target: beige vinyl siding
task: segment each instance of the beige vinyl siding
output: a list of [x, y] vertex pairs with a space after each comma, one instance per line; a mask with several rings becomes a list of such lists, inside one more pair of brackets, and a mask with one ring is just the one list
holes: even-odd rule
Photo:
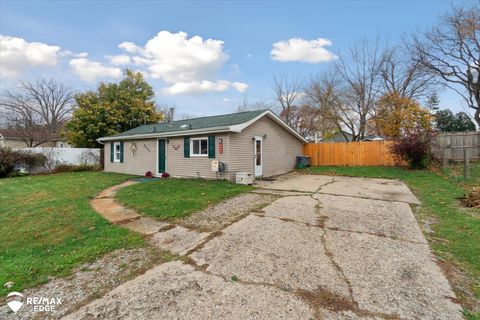
[[238, 171], [243, 171], [254, 174], [254, 144], [252, 140], [253, 136], [265, 136], [263, 139], [263, 176], [267, 177], [276, 175], [286, 173], [294, 168], [297, 155], [302, 155], [302, 142], [266, 115], [245, 129], [240, 133], [230, 133], [230, 170], [232, 175]]
[[[125, 173], [135, 175], [144, 175], [147, 171], [151, 171], [154, 175], [156, 174], [157, 160], [157, 139], [150, 139], [146, 140], [129, 140], [124, 141], [124, 159], [123, 163], [114, 162], [110, 162], [110, 142], [105, 142], [105, 157], [104, 161], [105, 165], [104, 171], [108, 172], [112, 172]], [[136, 151], [135, 156], [131, 150], [131, 144], [136, 142]]]
[[[200, 177], [210, 179], [216, 179], [216, 173], [211, 171], [211, 166], [212, 160], [217, 160], [226, 164], [226, 170], [229, 170], [228, 162], [230, 145], [229, 140], [229, 135], [225, 133], [221, 134], [215, 134], [215, 158], [201, 157], [196, 157], [184, 158], [184, 137], [171, 137], [167, 146], [167, 156], [166, 171], [175, 177]], [[219, 173], [218, 177], [222, 179], [230, 178], [228, 172], [224, 173]], [[223, 139], [223, 154], [220, 154], [219, 147], [219, 139]], [[197, 136], [190, 136], [190, 138], [195, 138], [206, 137], [209, 135], [201, 135]]]

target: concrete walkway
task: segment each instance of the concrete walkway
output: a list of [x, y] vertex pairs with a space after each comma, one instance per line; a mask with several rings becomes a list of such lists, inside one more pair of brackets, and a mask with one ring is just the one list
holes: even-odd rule
[[151, 244], [163, 250], [169, 251], [175, 254], [185, 254], [199, 245], [207, 239], [210, 233], [200, 232], [158, 221], [152, 218], [143, 216], [131, 209], [125, 207], [118, 203], [114, 198], [118, 190], [140, 182], [130, 180], [123, 183], [111, 187], [104, 190], [91, 200], [92, 207], [106, 219], [111, 222], [141, 234], [146, 237]]
[[[334, 177], [326, 176], [289, 175], [272, 182], [264, 182], [256, 192], [277, 194], [282, 196], [270, 205], [230, 225], [217, 234], [203, 235], [196, 233], [194, 238], [204, 242], [192, 248], [171, 245], [178, 253], [186, 255], [184, 259], [163, 264], [124, 284], [68, 316], [68, 319], [301, 319], [462, 319], [461, 311], [449, 284], [435, 260], [408, 204], [418, 204], [418, 200], [403, 183], [393, 180]], [[155, 233], [152, 239], [156, 238], [165, 245], [167, 231], [180, 237], [191, 232], [177, 227], [164, 232]]]

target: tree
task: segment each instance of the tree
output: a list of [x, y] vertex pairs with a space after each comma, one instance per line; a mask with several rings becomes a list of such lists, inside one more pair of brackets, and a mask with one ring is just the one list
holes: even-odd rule
[[293, 79], [286, 76], [282, 76], [278, 78], [276, 76], [274, 79], [274, 91], [276, 96], [276, 100], [279, 106], [281, 118], [290, 126], [295, 129], [297, 124], [296, 113], [298, 110], [301, 103], [302, 91], [302, 85], [300, 79], [295, 77]]
[[311, 80], [306, 90], [306, 99], [307, 103], [318, 110], [319, 124], [319, 131], [324, 138], [337, 132], [341, 133], [346, 140], [350, 140], [349, 135], [352, 132], [358, 132], [358, 123], [354, 115], [349, 106], [349, 102], [346, 97], [337, 74], [331, 72], [326, 73], [315, 79]]
[[444, 110], [436, 111], [435, 115], [436, 129], [442, 132], [454, 132], [475, 131], [475, 125], [469, 116], [464, 112], [460, 112], [455, 115], [448, 108]]
[[436, 91], [435, 91], [431, 93], [426, 102], [426, 104], [427, 108], [431, 111], [435, 111], [438, 110], [438, 106], [440, 103], [440, 101], [438, 95]]
[[460, 112], [455, 115], [456, 123], [455, 131], [458, 132], [471, 131], [475, 131], [476, 129], [475, 125], [471, 118], [467, 113], [463, 112]]
[[7, 126], [30, 147], [35, 147], [42, 144], [47, 141], [53, 136], [59, 134], [71, 112], [74, 94], [72, 90], [61, 83], [54, 80], [39, 79], [34, 82], [18, 82], [17, 88], [12, 91], [8, 90], [4, 92], [3, 96], [0, 100], [0, 110]]
[[124, 77], [119, 83], [100, 83], [95, 91], [90, 91], [75, 95], [75, 105], [72, 119], [67, 123], [66, 130], [67, 141], [78, 147], [99, 147], [100, 145], [96, 140], [103, 136], [113, 135], [125, 131], [143, 124], [155, 123], [162, 120], [163, 114], [157, 111], [154, 100], [155, 94], [152, 87], [145, 81], [141, 72], [134, 72], [127, 69], [124, 73]]
[[319, 77], [311, 80], [306, 89], [306, 95], [309, 103], [319, 109], [323, 119], [327, 119], [337, 127], [337, 131], [343, 134], [348, 141], [350, 133], [353, 141], [360, 141], [366, 136], [368, 120], [375, 112], [376, 104], [382, 93], [383, 85], [382, 70], [384, 63], [385, 56], [381, 49], [378, 41], [371, 43], [364, 40], [353, 45], [346, 54], [341, 55], [332, 72], [325, 73]]
[[433, 85], [434, 85], [434, 76], [425, 69], [422, 64], [416, 61], [412, 61], [403, 51], [405, 50], [400, 47], [396, 46], [385, 51], [383, 64], [381, 70], [382, 77], [384, 84], [384, 94], [397, 93], [401, 96], [411, 98], [418, 99], [429, 95]]
[[239, 112], [251, 111], [267, 109], [273, 109], [273, 106], [268, 101], [262, 100], [251, 101], [249, 100], [247, 95], [244, 95], [238, 105], [236, 111]]
[[336, 71], [339, 75], [343, 86], [342, 90], [345, 96], [342, 108], [344, 109], [343, 114], [346, 119], [343, 121], [351, 131], [353, 141], [359, 141], [365, 138], [368, 118], [375, 113], [376, 102], [381, 94], [382, 70], [384, 65], [385, 57], [377, 39], [374, 43], [365, 40], [358, 42], [350, 48], [347, 55], [340, 56], [339, 61], [336, 66]]
[[374, 126], [376, 133], [392, 139], [396, 139], [402, 136], [403, 132], [412, 131], [416, 128], [419, 128], [423, 131], [431, 131], [431, 126], [432, 116], [428, 110], [421, 107], [417, 101], [413, 99], [399, 95], [398, 93], [392, 93], [384, 96], [379, 100], [376, 111], [377, 113], [371, 120]]
[[453, 8], [452, 12], [442, 17], [438, 25], [425, 32], [422, 36], [413, 36], [408, 44], [413, 60], [424, 66], [430, 73], [438, 78], [447, 86], [459, 94], [467, 103], [468, 107], [474, 111], [474, 119], [480, 127], [480, 64], [479, 60], [480, 54], [480, 5], [474, 4], [471, 8], [459, 7]]

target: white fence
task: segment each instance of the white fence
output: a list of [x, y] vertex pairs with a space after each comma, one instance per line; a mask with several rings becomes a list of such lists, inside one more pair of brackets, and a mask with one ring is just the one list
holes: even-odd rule
[[35, 153], [40, 153], [44, 154], [47, 158], [47, 162], [46, 166], [51, 169], [60, 164], [80, 165], [81, 164], [100, 164], [100, 149], [96, 148], [67, 148], [45, 147], [38, 147], [36, 148], [27, 148], [15, 149], [18, 150], [25, 151]]

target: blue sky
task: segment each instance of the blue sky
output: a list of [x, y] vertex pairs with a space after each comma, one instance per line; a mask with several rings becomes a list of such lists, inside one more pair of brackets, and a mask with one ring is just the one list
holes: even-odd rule
[[[274, 76], [287, 75], [308, 79], [333, 66], [331, 57], [342, 53], [357, 40], [362, 38], [373, 39], [379, 36], [392, 44], [400, 42], [403, 35], [434, 24], [438, 16], [448, 11], [451, 5], [448, 1], [198, 1], [191, 2], [125, 1], [12, 1], [0, 0], [0, 33], [4, 42], [16, 44], [0, 62], [2, 72], [0, 88], [10, 87], [15, 79], [30, 80], [39, 76], [58, 78], [77, 90], [94, 89], [98, 81], [110, 81], [118, 78], [120, 70], [126, 67], [144, 71], [156, 91], [158, 104], [175, 104], [178, 114], [207, 115], [234, 111], [245, 95], [251, 101], [273, 99], [272, 87]], [[441, 91], [441, 107], [449, 107], [455, 111], [463, 110], [461, 100], [451, 92]], [[313, 56], [299, 56], [293, 45], [309, 45], [320, 38]], [[274, 43], [281, 43], [276, 60], [272, 58], [271, 53]], [[288, 39], [300, 39], [292, 44]]]

